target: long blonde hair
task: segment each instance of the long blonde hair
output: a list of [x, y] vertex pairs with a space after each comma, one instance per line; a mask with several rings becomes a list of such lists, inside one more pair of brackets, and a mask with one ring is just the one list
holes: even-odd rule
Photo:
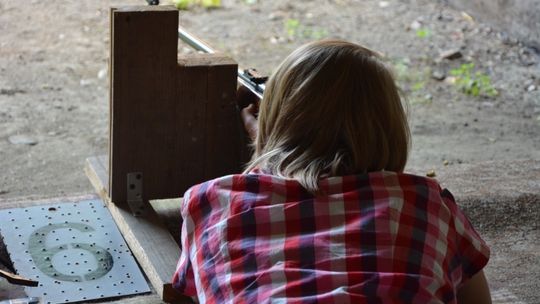
[[376, 53], [366, 48], [349, 42], [337, 40], [323, 40], [304, 45], [288, 56], [269, 79], [259, 110], [258, 133], [254, 143], [255, 149], [252, 159], [248, 164], [245, 173], [257, 168], [271, 174], [295, 179], [311, 193], [319, 192], [318, 181], [321, 177], [357, 174], [375, 171], [403, 171], [407, 160], [410, 134], [405, 113], [397, 87], [391, 73]]

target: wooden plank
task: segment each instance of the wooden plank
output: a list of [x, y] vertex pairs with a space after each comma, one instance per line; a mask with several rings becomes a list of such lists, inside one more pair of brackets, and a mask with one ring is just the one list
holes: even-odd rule
[[166, 177], [174, 174], [175, 168], [171, 168], [169, 161], [176, 156], [173, 144], [176, 140], [170, 131], [175, 122], [174, 111], [171, 111], [177, 102], [176, 95], [178, 10], [171, 6], [142, 6], [138, 7], [111, 8], [111, 14], [110, 109], [110, 198], [118, 205], [124, 205], [127, 200], [127, 174], [131, 172], [141, 172], [143, 176], [143, 199], [178, 196], [178, 193], [171, 193]]
[[161, 220], [166, 226], [169, 231], [179, 246], [180, 246], [180, 236], [182, 220], [180, 210], [182, 202], [182, 198], [176, 198], [172, 199], [167, 199], [155, 200], [149, 201], [152, 207], [156, 212]]
[[229, 174], [241, 172], [243, 163], [247, 160], [243, 152], [247, 146], [243, 139], [245, 138], [236, 104], [236, 80], [238, 68], [237, 64], [233, 60], [223, 56], [216, 55], [212, 63], [208, 65], [208, 78], [207, 82], [208, 98], [209, 101], [206, 108], [206, 126], [205, 130], [206, 136], [206, 159], [205, 173], [206, 179], [210, 179]]
[[141, 172], [143, 177], [143, 200], [178, 197], [190, 186], [211, 178], [242, 171], [242, 163], [247, 160], [247, 144], [235, 101], [237, 65], [235, 61], [222, 54], [201, 54], [177, 59], [177, 42], [178, 10], [161, 6], [157, 8], [145, 6], [111, 10], [111, 23], [110, 104], [110, 198], [118, 205], [123, 205], [127, 199], [127, 174], [131, 172]]
[[205, 178], [204, 171], [205, 160], [203, 156], [206, 149], [206, 136], [204, 130], [205, 124], [207, 96], [207, 67], [204, 60], [206, 56], [200, 55], [181, 58], [178, 63], [177, 94], [179, 100], [176, 110], [176, 114], [178, 118], [177, 141], [176, 141], [178, 152], [177, 157], [173, 159], [172, 164], [177, 167], [179, 172], [177, 182], [179, 193], [173, 197], [183, 196], [183, 192], [192, 185], [202, 182]]
[[95, 160], [87, 160], [85, 168], [86, 173], [95, 188], [107, 205], [119, 229], [124, 237], [132, 252], [159, 296], [165, 301], [174, 301], [180, 303], [191, 303], [191, 299], [180, 294], [172, 288], [171, 280], [174, 273], [176, 264], [179, 258], [180, 250], [175, 240], [171, 235], [155, 211], [151, 208], [147, 208], [147, 213], [142, 217], [134, 217], [130, 211], [111, 202], [105, 187], [107, 180], [100, 179], [100, 177], [108, 176], [107, 169]]

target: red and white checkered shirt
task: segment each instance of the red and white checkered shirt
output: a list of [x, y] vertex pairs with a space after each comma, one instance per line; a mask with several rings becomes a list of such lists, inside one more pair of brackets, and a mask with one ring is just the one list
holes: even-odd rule
[[486, 265], [489, 257], [489, 249], [457, 206], [450, 192], [443, 190], [435, 180], [413, 175], [390, 172], [377, 172], [362, 175], [324, 178], [319, 182], [323, 195], [313, 196], [294, 180], [259, 173], [225, 176], [195, 186], [186, 192], [182, 209], [181, 255], [172, 285], [186, 295], [197, 296], [202, 303], [447, 303], [456, 303], [456, 291], [462, 284]]

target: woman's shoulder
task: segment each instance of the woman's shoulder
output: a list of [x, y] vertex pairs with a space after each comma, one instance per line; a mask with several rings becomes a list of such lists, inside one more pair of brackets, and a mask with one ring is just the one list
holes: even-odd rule
[[258, 172], [251, 172], [246, 174], [232, 174], [219, 177], [208, 180], [192, 186], [186, 191], [184, 197], [194, 198], [199, 197], [197, 198], [212, 196], [214, 193], [227, 191], [242, 192], [256, 192], [261, 189], [262, 185], [274, 183], [278, 184], [284, 182], [284, 179], [271, 175]]
[[[320, 179], [319, 185], [322, 195], [330, 195], [343, 193], [362, 192], [368, 191], [377, 197], [386, 196], [400, 196], [404, 198], [419, 197], [425, 197], [433, 201], [439, 201], [444, 197], [453, 198], [447, 190], [442, 189], [436, 179], [408, 173], [384, 171], [361, 174], [327, 177]], [[244, 174], [234, 174], [218, 177], [195, 185], [188, 189], [184, 196], [185, 200], [205, 201], [219, 198], [221, 196], [249, 195], [266, 196], [279, 195], [287, 197], [292, 194], [303, 197], [312, 196], [296, 180], [266, 173], [261, 171], [254, 171]]]

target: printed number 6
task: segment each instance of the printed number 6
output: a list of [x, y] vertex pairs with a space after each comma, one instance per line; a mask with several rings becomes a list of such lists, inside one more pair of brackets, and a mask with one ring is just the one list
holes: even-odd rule
[[81, 249], [87, 251], [93, 255], [97, 263], [98, 268], [84, 275], [85, 280], [92, 280], [97, 279], [103, 276], [111, 270], [113, 265], [113, 258], [107, 250], [95, 244], [75, 243], [66, 244], [48, 248], [45, 243], [48, 235], [52, 231], [57, 229], [72, 228], [84, 232], [95, 231], [92, 227], [88, 225], [80, 223], [64, 223], [62, 224], [54, 224], [42, 227], [33, 232], [29, 240], [29, 251], [37, 267], [46, 275], [58, 280], [76, 282], [81, 282], [83, 279], [80, 275], [70, 275], [57, 271], [52, 263], [54, 255], [64, 250], [68, 250], [70, 244], [73, 249]]

